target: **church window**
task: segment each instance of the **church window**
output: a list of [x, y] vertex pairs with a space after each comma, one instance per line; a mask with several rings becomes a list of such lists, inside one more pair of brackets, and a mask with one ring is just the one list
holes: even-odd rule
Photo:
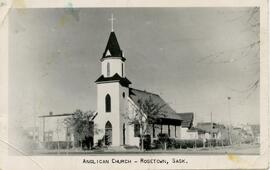
[[111, 56], [111, 54], [109, 50], [107, 50], [106, 55], [107, 56]]
[[123, 125], [123, 145], [125, 145], [125, 130], [126, 132], [125, 122]]
[[105, 108], [106, 112], [111, 112], [111, 98], [109, 94], [107, 94], [105, 98]]
[[123, 98], [125, 98], [125, 92], [122, 93]]
[[139, 137], [140, 135], [140, 124], [134, 124], [134, 137]]
[[106, 125], [105, 123], [105, 134], [104, 139], [105, 145], [111, 145], [112, 143], [112, 123], [111, 125], [110, 121], [107, 121]]
[[123, 76], [123, 62], [121, 66], [122, 72], [122, 78]]
[[110, 63], [107, 63], [107, 77], [111, 76], [110, 75]]

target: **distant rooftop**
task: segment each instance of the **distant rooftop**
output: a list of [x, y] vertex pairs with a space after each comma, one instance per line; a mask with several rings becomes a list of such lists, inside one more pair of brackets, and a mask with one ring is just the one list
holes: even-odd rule
[[181, 115], [182, 120], [183, 118], [182, 127], [188, 128], [191, 128], [193, 126], [194, 114], [195, 113], [189, 112], [187, 113], [177, 113], [180, 117]]
[[[225, 126], [222, 124], [213, 123], [209, 122], [200, 122], [199, 124], [198, 122], [196, 127], [203, 130], [207, 132], [211, 132], [216, 133], [220, 130], [223, 129], [225, 129]], [[212, 127], [211, 129], [211, 125], [212, 123]]]
[[53, 114], [38, 116], [41, 117], [55, 117], [68, 116], [74, 115], [74, 113], [66, 113], [62, 114]]

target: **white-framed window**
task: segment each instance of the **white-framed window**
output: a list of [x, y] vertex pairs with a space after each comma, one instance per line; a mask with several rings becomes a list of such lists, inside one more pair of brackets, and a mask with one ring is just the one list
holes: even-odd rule
[[111, 76], [110, 75], [110, 63], [108, 61], [107, 66], [107, 77]]

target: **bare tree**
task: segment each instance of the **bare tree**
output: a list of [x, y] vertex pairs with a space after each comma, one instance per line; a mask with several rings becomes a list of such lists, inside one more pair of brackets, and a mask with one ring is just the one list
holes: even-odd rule
[[140, 148], [143, 152], [144, 148], [144, 137], [149, 131], [149, 124], [151, 124], [155, 123], [158, 117], [158, 115], [162, 115], [165, 116], [165, 112], [162, 109], [165, 105], [166, 104], [162, 105], [154, 102], [151, 96], [149, 98], [144, 100], [142, 99], [140, 99], [137, 101], [138, 105], [134, 105], [134, 114], [132, 115], [128, 115], [127, 120], [128, 118], [129, 124], [138, 125], [140, 129], [140, 138], [141, 144]]

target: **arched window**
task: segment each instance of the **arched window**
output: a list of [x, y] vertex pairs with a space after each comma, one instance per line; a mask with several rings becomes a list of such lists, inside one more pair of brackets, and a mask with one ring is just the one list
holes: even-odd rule
[[121, 64], [122, 74], [122, 78], [124, 76], [123, 73], [124, 75], [123, 70], [123, 63]]
[[125, 145], [125, 130], [126, 132], [125, 122], [123, 125], [123, 145]]
[[109, 94], [107, 94], [105, 98], [105, 111], [107, 112], [111, 112], [111, 98]]
[[110, 63], [107, 63], [107, 77], [111, 76], [110, 75]]
[[105, 124], [105, 139], [104, 137], [105, 141], [105, 145], [111, 145], [112, 143], [112, 123], [111, 125], [110, 121], [106, 121], [108, 122]]

